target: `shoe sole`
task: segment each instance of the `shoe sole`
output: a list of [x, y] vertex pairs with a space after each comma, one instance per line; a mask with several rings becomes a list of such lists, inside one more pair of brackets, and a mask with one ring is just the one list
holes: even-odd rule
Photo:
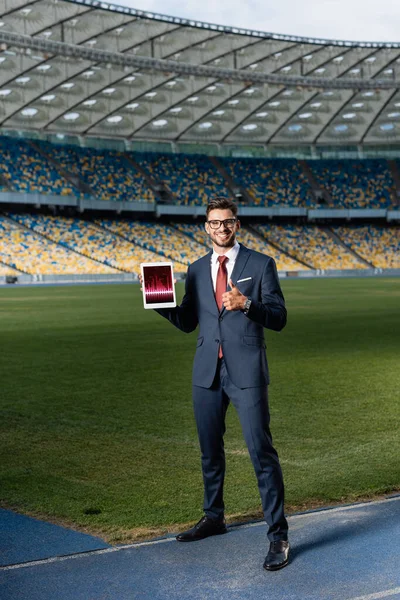
[[223, 531], [211, 534], [200, 538], [190, 539], [179, 539], [178, 537], [174, 538], [179, 542], [191, 542], [200, 541], [209, 537], [212, 537], [218, 535], [227, 534], [228, 532], [228, 530], [224, 530], [226, 531]]
[[289, 561], [289, 559], [280, 565], [271, 567], [263, 565], [264, 570], [269, 571], [276, 571], [281, 569], [288, 565]]

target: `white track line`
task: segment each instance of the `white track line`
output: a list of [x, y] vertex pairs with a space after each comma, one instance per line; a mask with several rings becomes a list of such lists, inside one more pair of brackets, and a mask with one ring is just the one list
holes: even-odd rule
[[400, 587], [397, 587], [392, 589], [361, 596], [354, 598], [348, 600], [377, 600], [391, 596], [395, 595], [400, 594]]
[[[40, 560], [21, 563], [0, 567], [0, 572], [35, 566], [43, 565], [86, 557], [107, 554], [129, 549], [134, 549], [146, 546], [156, 545], [173, 542], [175, 541], [175, 536], [171, 537], [129, 544], [98, 550], [83, 552], [70, 555], [54, 557]], [[357, 509], [364, 507], [397, 501], [400, 501], [399, 495], [394, 497], [376, 501], [360, 503], [346, 506], [316, 510], [294, 515], [288, 517], [289, 521], [309, 517], [320, 513], [329, 514]], [[265, 526], [265, 521], [239, 525], [233, 525], [228, 528], [232, 529], [240, 529]], [[350, 600], [373, 600], [387, 597], [372, 595], [349, 599]], [[396, 588], [398, 591], [381, 592], [389, 595], [393, 595], [400, 592], [400, 588]]]

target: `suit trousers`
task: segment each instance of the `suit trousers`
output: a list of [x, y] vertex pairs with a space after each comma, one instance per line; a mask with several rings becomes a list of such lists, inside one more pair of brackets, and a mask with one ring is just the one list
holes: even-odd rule
[[284, 489], [282, 473], [277, 452], [273, 446], [269, 425], [270, 420], [268, 404], [268, 387], [253, 387], [241, 389], [235, 386], [230, 378], [223, 358], [218, 361], [217, 372], [211, 389], [193, 386], [194, 411], [201, 451], [202, 468], [204, 485], [204, 513], [214, 519], [222, 518], [224, 514], [223, 490], [225, 470], [225, 457], [223, 436], [225, 432], [225, 415], [230, 402], [234, 405], [239, 417], [244, 437], [256, 475], [264, 514], [268, 527], [268, 540], [274, 541], [287, 539], [288, 524], [284, 515]]

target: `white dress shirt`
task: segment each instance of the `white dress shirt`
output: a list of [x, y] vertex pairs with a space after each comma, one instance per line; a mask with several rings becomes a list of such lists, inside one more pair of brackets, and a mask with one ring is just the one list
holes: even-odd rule
[[[234, 246], [227, 252], [224, 254], [228, 259], [225, 263], [227, 270], [227, 281], [229, 286], [229, 281], [232, 275], [233, 270], [240, 248], [240, 244], [236, 241]], [[216, 286], [216, 282], [219, 265], [218, 258], [221, 254], [218, 254], [214, 251], [211, 257], [211, 272], [213, 284], [214, 292], [215, 294]]]

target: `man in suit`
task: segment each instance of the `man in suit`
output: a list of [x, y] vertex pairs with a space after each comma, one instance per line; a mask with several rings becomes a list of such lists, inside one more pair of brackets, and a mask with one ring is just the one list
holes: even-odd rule
[[180, 306], [156, 310], [181, 330], [188, 333], [200, 326], [193, 368], [193, 394], [194, 410], [201, 450], [204, 487], [204, 516], [193, 528], [178, 535], [176, 539], [181, 542], [190, 542], [227, 532], [224, 516], [223, 488], [225, 469], [225, 459], [223, 437], [225, 430], [225, 415], [230, 401], [237, 410], [244, 436], [257, 478], [264, 514], [268, 527], [269, 550], [264, 562], [265, 570], [277, 570], [287, 565], [289, 557], [288, 526], [284, 513], [284, 490], [282, 474], [277, 453], [273, 446], [269, 425], [268, 390], [269, 377], [263, 328], [281, 331], [286, 323], [286, 311], [274, 261], [271, 257], [248, 249], [236, 241], [236, 234], [241, 225], [237, 217], [237, 207], [230, 199], [218, 197], [207, 206], [205, 228], [212, 242], [213, 250], [189, 266], [186, 279], [185, 295]]

